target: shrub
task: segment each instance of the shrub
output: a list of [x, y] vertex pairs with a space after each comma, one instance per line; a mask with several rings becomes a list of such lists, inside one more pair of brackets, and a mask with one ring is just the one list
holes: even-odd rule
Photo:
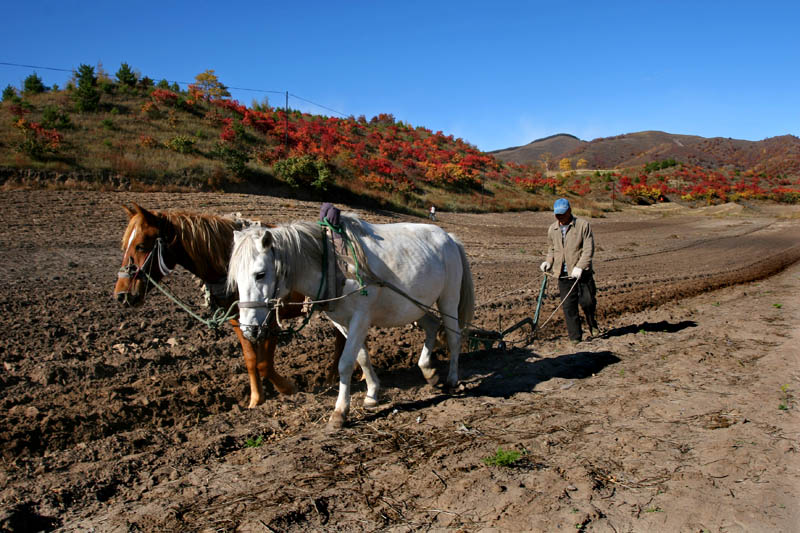
[[100, 98], [100, 94], [97, 89], [97, 79], [94, 73], [94, 68], [88, 65], [81, 64], [78, 69], [77, 76], [78, 84], [76, 89], [73, 93], [76, 109], [80, 112], [88, 112], [95, 111], [98, 106]]
[[37, 94], [45, 92], [47, 88], [43, 83], [41, 79], [35, 72], [27, 77], [24, 81], [23, 85], [23, 89], [26, 94]]
[[18, 150], [25, 153], [34, 158], [41, 158], [47, 153], [56, 153], [60, 147], [63, 136], [55, 130], [48, 130], [44, 128], [39, 124], [35, 122], [28, 121], [24, 118], [19, 118], [13, 125], [23, 133], [23, 139], [17, 147]]
[[246, 171], [246, 165], [250, 158], [250, 156], [244, 151], [226, 143], [217, 143], [214, 151], [214, 155], [223, 161], [227, 170], [237, 176], [243, 176]]
[[111, 131], [116, 130], [117, 128], [113, 121], [109, 118], [104, 118], [101, 122], [101, 126], [105, 129]]
[[194, 141], [189, 136], [183, 135], [177, 135], [165, 143], [167, 147], [176, 152], [184, 154], [192, 153], [194, 150]]
[[148, 148], [154, 148], [158, 146], [158, 142], [150, 135], [142, 134], [140, 137], [140, 142], [141, 146]]
[[326, 190], [331, 180], [331, 173], [324, 161], [316, 159], [309, 155], [304, 155], [299, 157], [290, 157], [276, 162], [273, 166], [276, 175], [288, 183], [292, 187], [297, 188], [303, 185], [310, 185], [318, 190]]
[[46, 128], [56, 129], [59, 130], [68, 129], [72, 127], [71, 119], [66, 111], [53, 105], [49, 105], [44, 108], [43, 113], [42, 125]]
[[147, 101], [141, 106], [140, 111], [145, 116], [150, 119], [157, 119], [161, 117], [161, 111], [155, 103], [151, 101]]

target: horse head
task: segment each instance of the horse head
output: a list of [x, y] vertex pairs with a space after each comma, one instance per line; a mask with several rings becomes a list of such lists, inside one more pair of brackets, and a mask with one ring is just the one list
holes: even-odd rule
[[286, 294], [279, 294], [279, 285], [271, 232], [261, 227], [253, 227], [234, 232], [234, 245], [228, 271], [228, 290], [238, 289], [239, 297], [239, 325], [245, 337], [252, 342], [262, 340], [267, 334], [275, 299]]
[[122, 242], [123, 257], [114, 291], [114, 297], [122, 304], [128, 306], [137, 306], [142, 304], [152, 282], [158, 282], [175, 267], [176, 262], [169, 250], [160, 216], [149, 211], [134, 203], [133, 209], [123, 206], [129, 217], [129, 221]]

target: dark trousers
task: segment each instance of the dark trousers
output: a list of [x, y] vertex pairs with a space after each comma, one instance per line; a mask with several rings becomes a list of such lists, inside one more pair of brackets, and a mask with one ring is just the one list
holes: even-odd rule
[[575, 278], [559, 277], [558, 281], [560, 298], [565, 301], [562, 306], [570, 340], [582, 340], [581, 322], [578, 307], [582, 308], [589, 328], [597, 327], [596, 316], [596, 285], [591, 271], [584, 271], [580, 279], [574, 289], [570, 290], [575, 282]]

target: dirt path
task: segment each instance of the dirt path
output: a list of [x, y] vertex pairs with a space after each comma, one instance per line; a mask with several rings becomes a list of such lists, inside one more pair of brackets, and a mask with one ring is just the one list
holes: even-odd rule
[[[205, 331], [156, 296], [135, 312], [119, 308], [110, 300], [125, 217], [118, 203], [136, 200], [148, 207], [236, 212], [274, 222], [314, 217], [317, 204], [249, 196], [0, 192], [0, 360], [0, 399], [3, 466], [0, 470], [0, 530], [135, 531], [571, 531], [796, 531], [800, 485], [800, 420], [798, 416], [800, 315], [800, 218], [767, 212], [630, 211], [592, 220], [600, 247], [596, 266], [605, 336], [573, 348], [565, 342], [560, 314], [542, 331], [542, 337], [527, 349], [477, 351], [462, 357], [462, 389], [448, 396], [425, 386], [414, 364], [422, 336], [415, 330], [376, 331], [371, 337], [376, 365], [385, 388], [383, 407], [374, 413], [355, 408], [352, 424], [336, 437], [321, 432], [336, 396], [321, 385], [331, 328], [315, 318], [305, 336], [282, 348], [277, 368], [293, 377], [304, 391], [290, 398], [271, 397], [258, 409], [246, 410], [247, 378], [233, 336]], [[440, 224], [464, 240], [474, 269], [479, 324], [492, 330], [531, 315], [541, 278], [536, 275], [550, 214], [461, 215], [442, 213]], [[178, 271], [169, 283], [182, 297], [200, 301], [189, 274]], [[499, 447], [523, 453], [513, 468], [483, 464]], [[389, 213], [359, 212], [373, 222], [405, 219]], [[557, 302], [550, 296], [542, 313], [546, 318]]]

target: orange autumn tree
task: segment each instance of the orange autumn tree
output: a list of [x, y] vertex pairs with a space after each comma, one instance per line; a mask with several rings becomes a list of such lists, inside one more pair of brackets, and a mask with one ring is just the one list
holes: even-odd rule
[[208, 100], [227, 97], [231, 96], [226, 86], [220, 82], [213, 69], [209, 69], [195, 76], [195, 83], [188, 86], [190, 93]]

